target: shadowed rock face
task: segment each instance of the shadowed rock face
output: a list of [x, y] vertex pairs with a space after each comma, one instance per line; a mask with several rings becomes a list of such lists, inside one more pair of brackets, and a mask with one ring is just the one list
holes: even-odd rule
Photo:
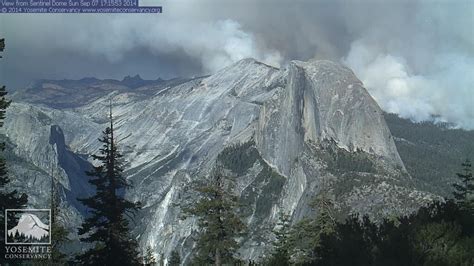
[[[190, 186], [191, 182], [206, 177], [217, 158], [224, 161], [229, 173], [236, 178], [236, 190], [245, 206], [241, 213], [253, 232], [243, 239], [242, 258], [258, 258], [266, 248], [264, 244], [281, 213], [291, 214], [295, 221], [307, 215], [318, 215], [308, 205], [312, 198], [323, 189], [334, 198], [341, 213], [360, 212], [379, 218], [392, 213], [405, 213], [413, 210], [423, 202], [432, 199], [430, 194], [416, 190], [401, 161], [380, 109], [350, 69], [328, 61], [292, 62], [284, 69], [277, 69], [251, 59], [244, 59], [208, 77], [176, 82], [161, 81], [157, 84], [144, 85], [140, 89], [106, 83], [94, 80], [94, 86], [108, 88], [83, 98], [77, 97], [71, 107], [56, 107], [50, 103], [55, 95], [34, 93], [43, 97], [30, 100], [26, 91], [8, 110], [5, 133], [11, 145], [13, 156], [39, 173], [46, 172], [52, 167], [58, 172], [67, 195], [89, 194], [84, 177], [77, 174], [84, 167], [79, 158], [98, 152], [99, 146], [97, 139], [107, 123], [108, 103], [112, 98], [115, 123], [120, 146], [127, 162], [126, 175], [134, 187], [126, 193], [128, 198], [142, 202], [144, 207], [135, 220], [134, 232], [144, 247], [150, 245], [158, 251], [168, 254], [177, 247], [188, 260], [192, 247], [191, 237], [197, 228], [193, 217], [181, 221], [179, 204], [193, 203], [197, 199]], [[46, 191], [34, 195], [33, 201], [38, 207], [47, 200]], [[32, 178], [14, 167], [13, 173], [26, 180]], [[71, 198], [65, 197], [65, 203], [70, 203], [72, 211], [79, 209]], [[233, 158], [246, 161], [236, 167]], [[47, 175], [38, 175], [46, 185]], [[79, 222], [76, 216], [70, 224]]]

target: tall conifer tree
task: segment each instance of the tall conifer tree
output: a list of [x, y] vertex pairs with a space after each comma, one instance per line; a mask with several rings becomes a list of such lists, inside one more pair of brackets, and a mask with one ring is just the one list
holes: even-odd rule
[[236, 260], [236, 250], [240, 247], [235, 239], [245, 231], [245, 225], [238, 216], [236, 211], [238, 207], [238, 198], [233, 193], [232, 189], [233, 187], [229, 177], [226, 177], [222, 168], [218, 165], [214, 170], [207, 185], [196, 188], [202, 196], [200, 200], [190, 208], [187, 212], [198, 217], [200, 229], [199, 236], [197, 243], [197, 254], [194, 262], [200, 265], [213, 264], [217, 266], [234, 264]]
[[57, 180], [54, 174], [54, 169], [52, 166], [51, 173], [51, 222], [51, 251], [52, 249], [51, 258], [51, 262], [47, 265], [65, 265], [67, 262], [67, 256], [61, 250], [64, 244], [69, 241], [68, 236], [68, 232], [61, 222], [59, 221], [59, 217], [61, 209], [60, 206], [59, 185]]
[[171, 252], [171, 254], [168, 265], [171, 266], [180, 266], [181, 264], [181, 258], [178, 251], [176, 250], [175, 250]]
[[269, 258], [267, 258], [264, 264], [267, 265], [289, 265], [290, 263], [292, 253], [293, 245], [291, 237], [291, 221], [290, 216], [286, 214], [282, 214], [278, 222], [276, 228], [272, 231], [275, 237], [275, 241], [273, 244], [273, 249]]
[[323, 180], [321, 189], [310, 205], [317, 213], [316, 217], [304, 219], [299, 222], [294, 226], [290, 236], [290, 243], [293, 247], [290, 249], [294, 253], [289, 257], [292, 257], [292, 262], [298, 265], [317, 264], [321, 257], [317, 250], [321, 247], [321, 242], [323, 238], [334, 233], [336, 224], [336, 218], [335, 204], [328, 192], [329, 187], [325, 180]]
[[132, 187], [122, 174], [123, 170], [122, 165], [123, 165], [122, 156], [118, 150], [116, 144], [112, 112], [112, 106], [109, 113], [110, 124], [103, 132], [103, 136], [98, 140], [103, 144], [98, 155], [93, 155], [94, 159], [99, 161], [100, 165], [94, 167], [92, 171], [87, 173], [91, 178], [90, 182], [96, 189], [96, 194], [88, 198], [83, 199], [79, 199], [82, 203], [90, 209], [89, 215], [79, 229], [79, 233], [82, 237], [81, 240], [92, 244], [93, 248], [90, 249], [83, 254], [77, 257], [79, 263], [89, 265], [104, 265], [108, 266], [123, 265], [139, 265], [140, 261], [138, 249], [138, 243], [130, 236], [128, 220], [125, 218], [139, 209], [139, 203], [132, 202], [124, 198], [125, 189]]
[[143, 256], [143, 265], [146, 266], [155, 266], [157, 263], [156, 258], [153, 252], [153, 250], [151, 246], [147, 246], [147, 248]]
[[[10, 220], [10, 224], [15, 224], [14, 217], [5, 217], [5, 209], [18, 209], [22, 208], [26, 205], [27, 201], [27, 195], [23, 193], [20, 195], [16, 190], [12, 190], [8, 187], [11, 181], [8, 175], [6, 161], [0, 153], [0, 229], [0, 243], [5, 243], [4, 237], [5, 235], [4, 228], [5, 220], [6, 218]], [[0, 128], [3, 128], [5, 118], [6, 110], [12, 101], [6, 99], [7, 92], [5, 86], [0, 86]], [[0, 248], [0, 265], [3, 265], [3, 260], [5, 259], [4, 252], [4, 248]], [[4, 39], [0, 39], [0, 52], [3, 52], [5, 45]], [[5, 149], [5, 143], [1, 141], [0, 146], [0, 152], [3, 152]]]
[[455, 199], [455, 201], [462, 210], [470, 212], [474, 212], [474, 180], [472, 170], [472, 164], [467, 158], [462, 164], [463, 169], [461, 173], [456, 174], [460, 181], [459, 183], [453, 183], [454, 190], [453, 194]]

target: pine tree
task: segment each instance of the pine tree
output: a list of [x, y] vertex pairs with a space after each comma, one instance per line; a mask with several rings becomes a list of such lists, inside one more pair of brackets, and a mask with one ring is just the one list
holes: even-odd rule
[[164, 259], [165, 257], [163, 251], [160, 255], [160, 259], [159, 266], [165, 266], [165, 262]]
[[[70, 241], [68, 237], [68, 232], [58, 219], [61, 211], [60, 205], [60, 201], [58, 183], [57, 179], [54, 178], [54, 169], [51, 163], [51, 197], [50, 201], [51, 217], [50, 226], [51, 242], [51, 256], [49, 260], [37, 260], [30, 262], [31, 266], [51, 266], [68, 265], [68, 259], [67, 255], [63, 253], [61, 249], [65, 243]], [[48, 242], [50, 236], [47, 236], [39, 242]]]
[[60, 206], [59, 187], [57, 179], [54, 178], [54, 171], [52, 167], [51, 174], [51, 222], [51, 248], [52, 252], [51, 257], [51, 263], [48, 265], [63, 265], [67, 263], [67, 257], [61, 250], [64, 244], [69, 241], [68, 236], [68, 232], [58, 219], [61, 211]]
[[196, 190], [202, 195], [201, 199], [189, 209], [185, 210], [188, 213], [197, 216], [199, 224], [200, 230], [197, 243], [197, 253], [195, 259], [196, 264], [213, 264], [217, 266], [225, 264], [233, 264], [236, 260], [235, 255], [239, 246], [235, 238], [241, 235], [245, 230], [245, 226], [236, 213], [238, 206], [238, 198], [232, 194], [233, 185], [229, 177], [224, 176], [224, 171], [219, 164], [210, 175], [210, 179], [207, 185], [198, 187]]
[[[16, 190], [12, 190], [7, 187], [11, 181], [8, 175], [7, 167], [5, 159], [0, 155], [0, 229], [0, 243], [5, 243], [5, 234], [4, 229], [5, 219], [9, 219], [8, 224], [16, 224], [16, 220], [14, 216], [5, 217], [5, 209], [17, 209], [24, 208], [27, 202], [27, 195], [23, 193], [20, 195]], [[3, 127], [5, 118], [6, 110], [12, 101], [6, 99], [7, 92], [5, 86], [0, 86], [0, 128]], [[5, 252], [4, 248], [0, 248], [0, 265], [2, 265], [5, 258], [4, 253]], [[3, 51], [5, 47], [4, 39], [0, 39], [0, 52], [4, 52]], [[3, 141], [0, 145], [0, 152], [3, 152], [5, 149], [5, 144]]]
[[291, 223], [290, 218], [287, 214], [283, 214], [278, 222], [277, 227], [272, 231], [275, 236], [276, 240], [273, 245], [274, 247], [271, 256], [265, 263], [267, 265], [289, 265], [291, 257], [293, 244], [291, 240]]
[[171, 252], [171, 255], [169, 261], [168, 266], [180, 266], [181, 264], [181, 258], [178, 251], [175, 250]]
[[319, 193], [310, 205], [317, 213], [317, 217], [305, 219], [296, 224], [291, 235], [291, 241], [294, 245], [294, 253], [292, 257], [293, 262], [297, 264], [313, 264], [322, 258], [321, 257], [318, 251], [321, 247], [322, 238], [334, 234], [337, 222], [335, 216], [335, 205], [328, 192], [328, 187], [324, 182]]
[[138, 251], [138, 244], [135, 240], [131, 238], [128, 226], [129, 224], [126, 218], [135, 213], [139, 208], [139, 203], [132, 202], [124, 198], [125, 189], [132, 187], [122, 175], [123, 169], [122, 167], [123, 163], [122, 156], [119, 152], [114, 137], [114, 132], [112, 112], [112, 108], [110, 105], [110, 125], [106, 128], [100, 141], [103, 144], [98, 155], [93, 155], [94, 159], [99, 161], [100, 165], [94, 167], [92, 171], [86, 173], [93, 178], [89, 181], [96, 189], [96, 194], [88, 198], [83, 199], [79, 199], [82, 203], [90, 209], [90, 214], [79, 229], [79, 233], [82, 237], [81, 240], [85, 242], [90, 243], [94, 246], [83, 254], [77, 257], [78, 263], [90, 265], [139, 265], [140, 261]]
[[470, 161], [467, 158], [462, 164], [463, 169], [461, 173], [456, 174], [460, 181], [459, 183], [453, 183], [454, 190], [453, 194], [456, 202], [461, 209], [468, 212], [473, 212], [474, 208], [474, 199], [472, 198], [474, 193], [474, 180], [472, 172], [472, 166]]
[[316, 218], [316, 222], [318, 225], [321, 234], [330, 234], [334, 232], [336, 223], [335, 213], [334, 212], [335, 206], [334, 202], [329, 195], [326, 190], [322, 190], [319, 194], [315, 199], [314, 203], [312, 204], [313, 208], [317, 209], [319, 213]]
[[147, 246], [147, 248], [143, 257], [143, 265], [148, 266], [153, 266], [157, 263], [155, 255], [154, 256], [153, 251], [151, 247], [152, 246]]

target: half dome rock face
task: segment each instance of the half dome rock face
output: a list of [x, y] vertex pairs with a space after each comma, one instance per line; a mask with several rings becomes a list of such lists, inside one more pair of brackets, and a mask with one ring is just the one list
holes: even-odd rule
[[334, 140], [338, 146], [352, 152], [359, 150], [379, 156], [393, 165], [403, 169], [403, 164], [399, 156], [389, 130], [384, 120], [382, 111], [350, 69], [329, 61], [316, 61], [308, 62], [292, 61], [283, 73], [285, 83], [281, 84], [275, 97], [270, 101], [266, 102], [261, 111], [257, 138], [259, 146], [270, 161], [280, 169], [284, 174], [288, 174], [290, 169], [289, 162], [293, 161], [303, 149], [304, 142], [313, 142], [318, 143], [324, 140]]
[[[350, 69], [330, 61], [291, 62], [283, 69], [278, 69], [250, 59], [244, 59], [210, 76], [191, 79], [141, 81], [130, 87], [124, 82], [108, 80], [45, 81], [16, 95], [14, 104], [8, 109], [5, 131], [10, 154], [11, 173], [17, 177], [19, 190], [30, 191], [30, 204], [40, 208], [48, 205], [50, 181], [49, 173], [53, 170], [60, 179], [64, 192], [63, 203], [70, 208], [65, 211], [71, 230], [77, 227], [84, 211], [73, 198], [92, 194], [83, 171], [93, 164], [90, 156], [100, 149], [97, 139], [107, 124], [108, 103], [112, 100], [116, 132], [125, 162], [125, 174], [134, 187], [127, 191], [126, 197], [135, 201], [141, 201], [144, 207], [137, 216], [133, 232], [144, 247], [151, 246], [167, 255], [176, 248], [188, 259], [193, 249], [192, 237], [196, 230], [196, 220], [192, 217], [182, 220], [181, 206], [198, 200], [192, 188], [193, 181], [204, 180], [218, 160], [236, 181], [235, 189], [243, 205], [241, 214], [251, 231], [244, 239], [240, 253], [244, 259], [257, 258], [268, 248], [260, 240], [269, 238], [271, 230], [282, 214], [290, 214], [294, 222], [308, 215], [318, 215], [309, 205], [316, 195], [324, 191], [334, 200], [341, 215], [352, 213], [368, 214], [376, 220], [388, 215], [411, 212], [434, 196], [418, 190], [410, 176], [406, 173], [380, 109]], [[64, 94], [47, 93], [51, 85]], [[81, 89], [90, 93], [86, 98], [78, 94]], [[71, 91], [75, 91], [74, 97], [64, 97]], [[62, 104], [55, 104], [58, 96]]]

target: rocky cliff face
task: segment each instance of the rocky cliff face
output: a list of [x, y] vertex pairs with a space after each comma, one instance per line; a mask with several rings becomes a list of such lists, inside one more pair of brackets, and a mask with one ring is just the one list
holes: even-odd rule
[[[308, 206], [314, 196], [323, 189], [333, 197], [341, 213], [359, 212], [379, 218], [389, 214], [409, 212], [432, 197], [429, 193], [418, 191], [405, 170], [380, 109], [350, 69], [328, 61], [292, 62], [284, 69], [277, 69], [251, 59], [244, 59], [208, 77], [167, 81], [141, 81], [129, 88], [125, 82], [90, 79], [75, 81], [44, 81], [14, 96], [15, 101], [9, 109], [4, 133], [11, 149], [9, 156], [12, 174], [18, 176], [16, 185], [31, 192], [32, 205], [43, 208], [48, 200], [49, 173], [53, 170], [63, 186], [65, 206], [69, 206], [65, 219], [72, 229], [79, 222], [84, 211], [74, 198], [92, 193], [83, 172], [92, 162], [89, 155], [97, 152], [99, 147], [97, 139], [106, 125], [108, 102], [112, 100], [116, 127], [120, 146], [127, 162], [125, 174], [135, 187], [127, 192], [127, 197], [143, 202], [144, 207], [135, 222], [134, 233], [144, 247], [150, 245], [158, 252], [167, 254], [176, 247], [189, 256], [192, 249], [191, 237], [197, 229], [196, 222], [192, 217], [182, 220], [179, 205], [197, 200], [190, 186], [192, 181], [204, 178], [217, 160], [221, 160], [237, 182], [236, 190], [245, 206], [241, 214], [250, 226], [251, 234], [243, 238], [242, 258], [258, 258], [265, 251], [270, 232], [282, 213], [290, 214], [295, 221], [307, 215], [318, 214]], [[232, 158], [244, 159], [245, 163], [236, 165]], [[78, 93], [81, 89], [94, 92], [85, 96]], [[32, 178], [42, 186], [31, 187]]]
[[382, 111], [362, 86], [362, 84], [349, 69], [328, 61], [302, 62], [292, 61], [283, 74], [284, 82], [277, 85], [276, 93], [281, 95], [265, 103], [260, 113], [257, 137], [259, 147], [264, 155], [284, 174], [288, 175], [291, 168], [290, 162], [297, 158], [305, 143], [311, 142], [318, 143], [324, 140], [334, 140], [340, 148], [350, 151], [361, 150], [387, 160], [393, 165], [404, 168], [384, 120]]

